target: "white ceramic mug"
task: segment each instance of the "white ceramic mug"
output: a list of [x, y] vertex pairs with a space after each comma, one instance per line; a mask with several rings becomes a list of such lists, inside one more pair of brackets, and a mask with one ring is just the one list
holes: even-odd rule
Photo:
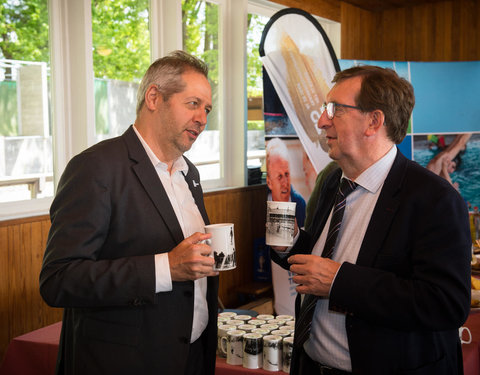
[[248, 324], [251, 324], [256, 326], [259, 327], [264, 324], [266, 323], [266, 321], [259, 319], [252, 319], [248, 321]]
[[280, 371], [282, 368], [282, 337], [277, 335], [268, 335], [263, 337], [263, 369], [269, 371]]
[[272, 246], [292, 246], [293, 244], [295, 221], [295, 212], [296, 202], [267, 201], [266, 233], [266, 244]]
[[241, 320], [244, 321], [247, 325], [249, 320], [250, 321], [252, 318], [252, 316], [244, 314], [242, 315], [236, 315], [234, 319], [239, 320]]
[[282, 337], [282, 338], [290, 336], [292, 332], [291, 330], [278, 329], [278, 330], [271, 331], [270, 335], [277, 335]]
[[243, 360], [242, 358], [243, 367], [251, 369], [255, 369], [262, 368], [263, 360], [263, 344], [262, 335], [257, 333], [248, 333], [243, 336]]
[[293, 349], [293, 344], [294, 338], [292, 337], [287, 337], [283, 339], [283, 340], [282, 363], [283, 371], [287, 373], [287, 375], [290, 371], [291, 361]]
[[262, 335], [263, 336], [269, 335], [270, 334], [270, 330], [262, 328], [256, 328], [252, 330], [251, 333], [258, 333]]
[[292, 320], [285, 322], [285, 326], [286, 326], [290, 327], [294, 329], [295, 327], [295, 320]]
[[225, 311], [218, 314], [219, 317], [228, 317], [230, 319], [234, 319], [234, 317], [238, 314], [235, 312]]
[[238, 326], [245, 323], [243, 322], [245, 321], [234, 319], [230, 319], [228, 322], [228, 324]]
[[220, 357], [225, 358], [226, 358], [226, 353], [223, 352], [221, 348], [221, 341], [222, 337], [225, 337], [228, 331], [237, 329], [237, 326], [228, 324], [222, 324], [217, 327], [217, 352]]
[[249, 324], [241, 324], [240, 326], [239, 324], [237, 328], [240, 330], [246, 331], [248, 333], [252, 332], [253, 329], [256, 329], [256, 326]]
[[211, 246], [213, 258], [214, 258], [215, 262], [213, 269], [216, 271], [222, 271], [236, 269], [236, 258], [234, 234], [234, 224], [228, 223], [223, 223], [221, 224], [213, 224], [205, 226], [205, 233], [211, 233], [212, 237], [205, 242]]
[[225, 354], [227, 359], [226, 362], [231, 365], [242, 365], [243, 355], [243, 336], [247, 332], [240, 330], [232, 330], [227, 332], [226, 336], [221, 338], [221, 351]]
[[[463, 344], [470, 344], [472, 341], [472, 335], [470, 331], [467, 327], [463, 327], [463, 326], [459, 328], [459, 337], [462, 345]], [[467, 332], [468, 334], [468, 339], [466, 340], [463, 339], [463, 332]]]
[[291, 315], [277, 315], [275, 319], [284, 321], [287, 322], [285, 321], [290, 321], [294, 320], [294, 317]]
[[276, 324], [263, 324], [259, 327], [262, 328], [269, 330], [270, 332], [276, 330], [278, 330], [279, 326]]
[[229, 324], [227, 323], [230, 319], [232, 319], [226, 316], [218, 316], [217, 318], [217, 322], [220, 323], [225, 324]]
[[256, 319], [264, 320], [266, 321], [272, 319], [274, 319], [274, 316], [270, 314], [260, 314], [256, 316]]

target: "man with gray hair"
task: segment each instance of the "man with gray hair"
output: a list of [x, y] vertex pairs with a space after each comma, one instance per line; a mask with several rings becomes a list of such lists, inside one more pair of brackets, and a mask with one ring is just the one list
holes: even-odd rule
[[296, 192], [291, 184], [290, 161], [287, 145], [279, 138], [272, 138], [267, 144], [266, 149], [267, 185], [270, 191], [269, 194], [269, 200], [278, 201], [289, 201], [296, 202], [296, 217], [298, 226], [303, 227], [305, 216], [305, 208], [306, 204], [304, 198]]
[[122, 136], [96, 144], [73, 158], [63, 173], [50, 212], [52, 222], [40, 277], [40, 293], [49, 305], [64, 308], [64, 314], [56, 374], [120, 374], [213, 375], [215, 371], [217, 317], [218, 273], [213, 271], [214, 259], [210, 257], [211, 249], [204, 241], [212, 235], [204, 233], [204, 225], [209, 223], [203, 200], [203, 195], [197, 168], [182, 154], [189, 149], [204, 129], [212, 106], [211, 89], [207, 76], [208, 70], [203, 62], [182, 51], [176, 51], [152, 63], [146, 73], [139, 88], [136, 121]]

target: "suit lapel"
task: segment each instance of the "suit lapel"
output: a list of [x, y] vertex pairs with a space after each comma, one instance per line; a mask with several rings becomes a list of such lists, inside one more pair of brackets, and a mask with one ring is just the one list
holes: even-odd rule
[[407, 165], [407, 160], [397, 149], [397, 155], [391, 169], [386, 178], [379, 197], [371, 217], [356, 263], [363, 266], [371, 266], [382, 246], [386, 237], [389, 232], [389, 228], [401, 202], [399, 192], [401, 188], [406, 171]]
[[149, 196], [175, 241], [177, 243], [181, 242], [184, 238], [182, 230], [166, 192], [151, 162], [135, 132], [132, 126], [124, 133], [123, 137], [126, 143], [130, 158], [137, 163], [131, 167], [139, 179], [146, 192]]
[[200, 182], [199, 176], [195, 167], [185, 156], [184, 158], [187, 163], [189, 168], [188, 172], [185, 176], [185, 179], [188, 185], [197, 206], [201, 214], [205, 224], [209, 224], [208, 216], [204, 205], [203, 192]]

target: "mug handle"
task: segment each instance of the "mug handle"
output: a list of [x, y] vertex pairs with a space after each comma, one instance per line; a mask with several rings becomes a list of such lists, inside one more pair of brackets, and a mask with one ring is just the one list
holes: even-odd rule
[[224, 355], [227, 355], [227, 336], [222, 336], [221, 339], [221, 343], [220, 348]]
[[[461, 344], [470, 344], [472, 341], [472, 335], [470, 330], [466, 327], [461, 327], [459, 328], [460, 338]], [[468, 338], [467, 340], [463, 340], [463, 333], [464, 331], [468, 332]]]

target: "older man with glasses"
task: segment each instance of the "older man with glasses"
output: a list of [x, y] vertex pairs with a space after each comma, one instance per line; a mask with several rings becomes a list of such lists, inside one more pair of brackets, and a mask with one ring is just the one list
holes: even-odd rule
[[462, 354], [457, 330], [468, 317], [470, 302], [470, 261], [471, 243], [467, 207], [458, 192], [443, 179], [404, 157], [396, 146], [404, 139], [415, 101], [413, 87], [392, 70], [371, 66], [359, 66], [339, 72], [333, 80], [335, 84], [327, 96], [318, 125], [326, 134], [329, 155], [340, 167], [328, 176], [319, 197], [318, 206], [309, 231], [297, 230], [295, 243], [292, 249], [275, 248], [271, 258], [293, 272], [299, 295], [297, 299], [295, 339], [291, 374], [417, 374], [454, 375], [463, 373]]

